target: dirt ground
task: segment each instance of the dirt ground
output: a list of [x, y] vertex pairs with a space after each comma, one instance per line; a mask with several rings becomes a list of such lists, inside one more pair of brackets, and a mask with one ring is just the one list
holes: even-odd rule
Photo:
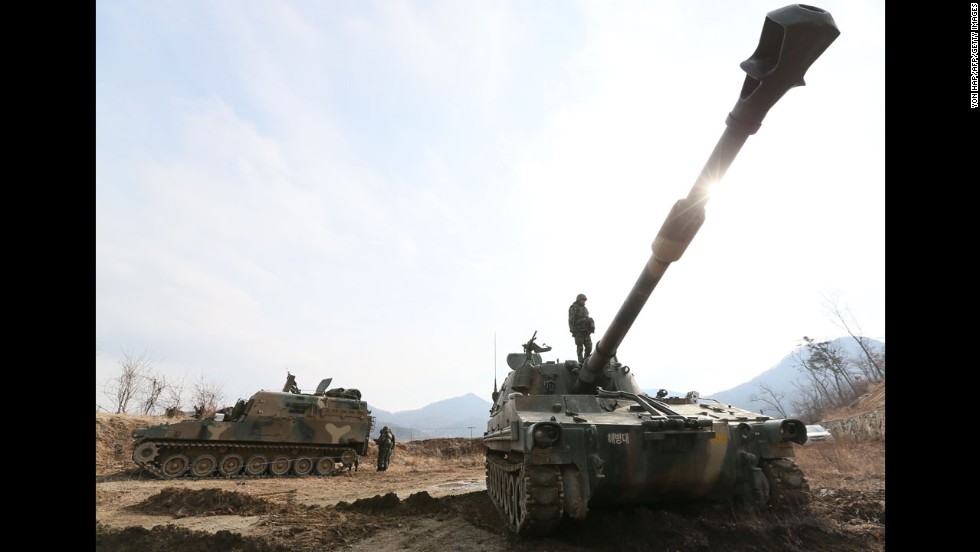
[[[326, 477], [259, 479], [160, 480], [140, 471], [132, 464], [129, 437], [133, 427], [160, 422], [161, 418], [96, 414], [96, 551], [191, 552], [220, 550], [228, 552], [315, 551], [541, 551], [564, 552], [595, 550], [638, 551], [764, 551], [768, 550], [858, 552], [885, 550], [884, 443], [869, 449], [881, 456], [881, 473], [839, 474], [844, 443], [798, 447], [798, 463], [817, 466], [812, 475], [808, 473], [813, 499], [802, 511], [794, 513], [748, 512], [721, 506], [656, 509], [642, 507], [616, 511], [593, 510], [585, 522], [566, 521], [548, 538], [520, 538], [511, 534], [485, 493], [483, 450], [479, 439], [439, 439], [398, 444], [388, 471], [376, 472], [374, 448], [362, 459], [358, 472]], [[869, 457], [863, 449], [857, 456]]]

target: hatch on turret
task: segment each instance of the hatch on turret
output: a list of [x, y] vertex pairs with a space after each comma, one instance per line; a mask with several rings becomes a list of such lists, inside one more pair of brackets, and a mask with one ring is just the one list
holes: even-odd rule
[[519, 368], [526, 363], [529, 363], [533, 365], [540, 365], [543, 361], [541, 355], [536, 353], [528, 355], [521, 353], [509, 353], [506, 360], [509, 367], [514, 370]]

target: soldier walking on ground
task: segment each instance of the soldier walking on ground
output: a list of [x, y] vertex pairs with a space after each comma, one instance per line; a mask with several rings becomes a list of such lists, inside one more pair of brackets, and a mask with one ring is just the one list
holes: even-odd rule
[[577, 295], [575, 302], [570, 305], [568, 313], [568, 321], [569, 329], [573, 336], [575, 341], [579, 363], [584, 363], [585, 358], [591, 354], [593, 346], [591, 336], [595, 329], [594, 321], [590, 316], [585, 304], [587, 297], [581, 293]]
[[381, 429], [379, 437], [375, 440], [378, 445], [377, 471], [387, 471], [395, 444], [395, 437], [387, 425]]

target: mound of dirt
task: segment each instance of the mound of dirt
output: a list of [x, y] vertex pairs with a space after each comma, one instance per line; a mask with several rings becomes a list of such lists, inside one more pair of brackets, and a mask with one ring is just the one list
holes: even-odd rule
[[266, 514], [279, 510], [280, 506], [263, 499], [236, 492], [213, 489], [205, 489], [193, 490], [182, 488], [168, 487], [139, 503], [128, 507], [130, 510], [146, 514], [161, 515], [170, 515], [175, 518], [194, 516], [229, 515], [240, 515], [245, 516]]
[[181, 552], [212, 552], [218, 550], [225, 552], [292, 552], [292, 548], [286, 545], [271, 543], [244, 537], [240, 534], [224, 530], [213, 533], [191, 530], [171, 525], [159, 525], [149, 529], [142, 527], [130, 527], [120, 530], [116, 530], [102, 524], [96, 523], [96, 550], [105, 551], [171, 552], [177, 550]]
[[399, 509], [402, 505], [401, 501], [395, 493], [387, 493], [383, 496], [377, 495], [371, 498], [359, 499], [352, 504], [345, 501], [339, 502], [336, 506], [337, 509], [343, 511], [354, 511], [372, 513], [377, 513]]
[[414, 515], [432, 513], [449, 509], [425, 491], [413, 493], [403, 502], [395, 493], [391, 492], [369, 498], [358, 499], [352, 503], [342, 501], [336, 504], [335, 508], [339, 511], [349, 511], [373, 514], [381, 514], [398, 513]]

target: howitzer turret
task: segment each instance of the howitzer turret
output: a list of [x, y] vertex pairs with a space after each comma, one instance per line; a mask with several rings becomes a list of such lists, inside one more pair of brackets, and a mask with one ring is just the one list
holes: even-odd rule
[[735, 105], [727, 117], [725, 130], [687, 196], [674, 204], [652, 244], [652, 253], [623, 304], [590, 355], [581, 365], [576, 360], [544, 362], [534, 349], [534, 337], [524, 345], [524, 353], [507, 355], [511, 370], [499, 392], [494, 388], [494, 403], [484, 440], [487, 450], [487, 487], [490, 497], [515, 533], [543, 534], [552, 531], [563, 518], [585, 519], [590, 506], [707, 500], [726, 500], [753, 506], [792, 507], [806, 500], [808, 488], [804, 475], [792, 461], [794, 445], [806, 442], [806, 428], [800, 420], [773, 418], [700, 397], [695, 391], [684, 397], [649, 396], [641, 390], [629, 368], [618, 361], [616, 351], [669, 265], [680, 259], [705, 219], [704, 209], [711, 185], [720, 180], [749, 136], [755, 133], [771, 107], [792, 87], [803, 85], [806, 70], [840, 34], [829, 12], [811, 6], [791, 5], [767, 14], [756, 52], [740, 65], [747, 75]]

